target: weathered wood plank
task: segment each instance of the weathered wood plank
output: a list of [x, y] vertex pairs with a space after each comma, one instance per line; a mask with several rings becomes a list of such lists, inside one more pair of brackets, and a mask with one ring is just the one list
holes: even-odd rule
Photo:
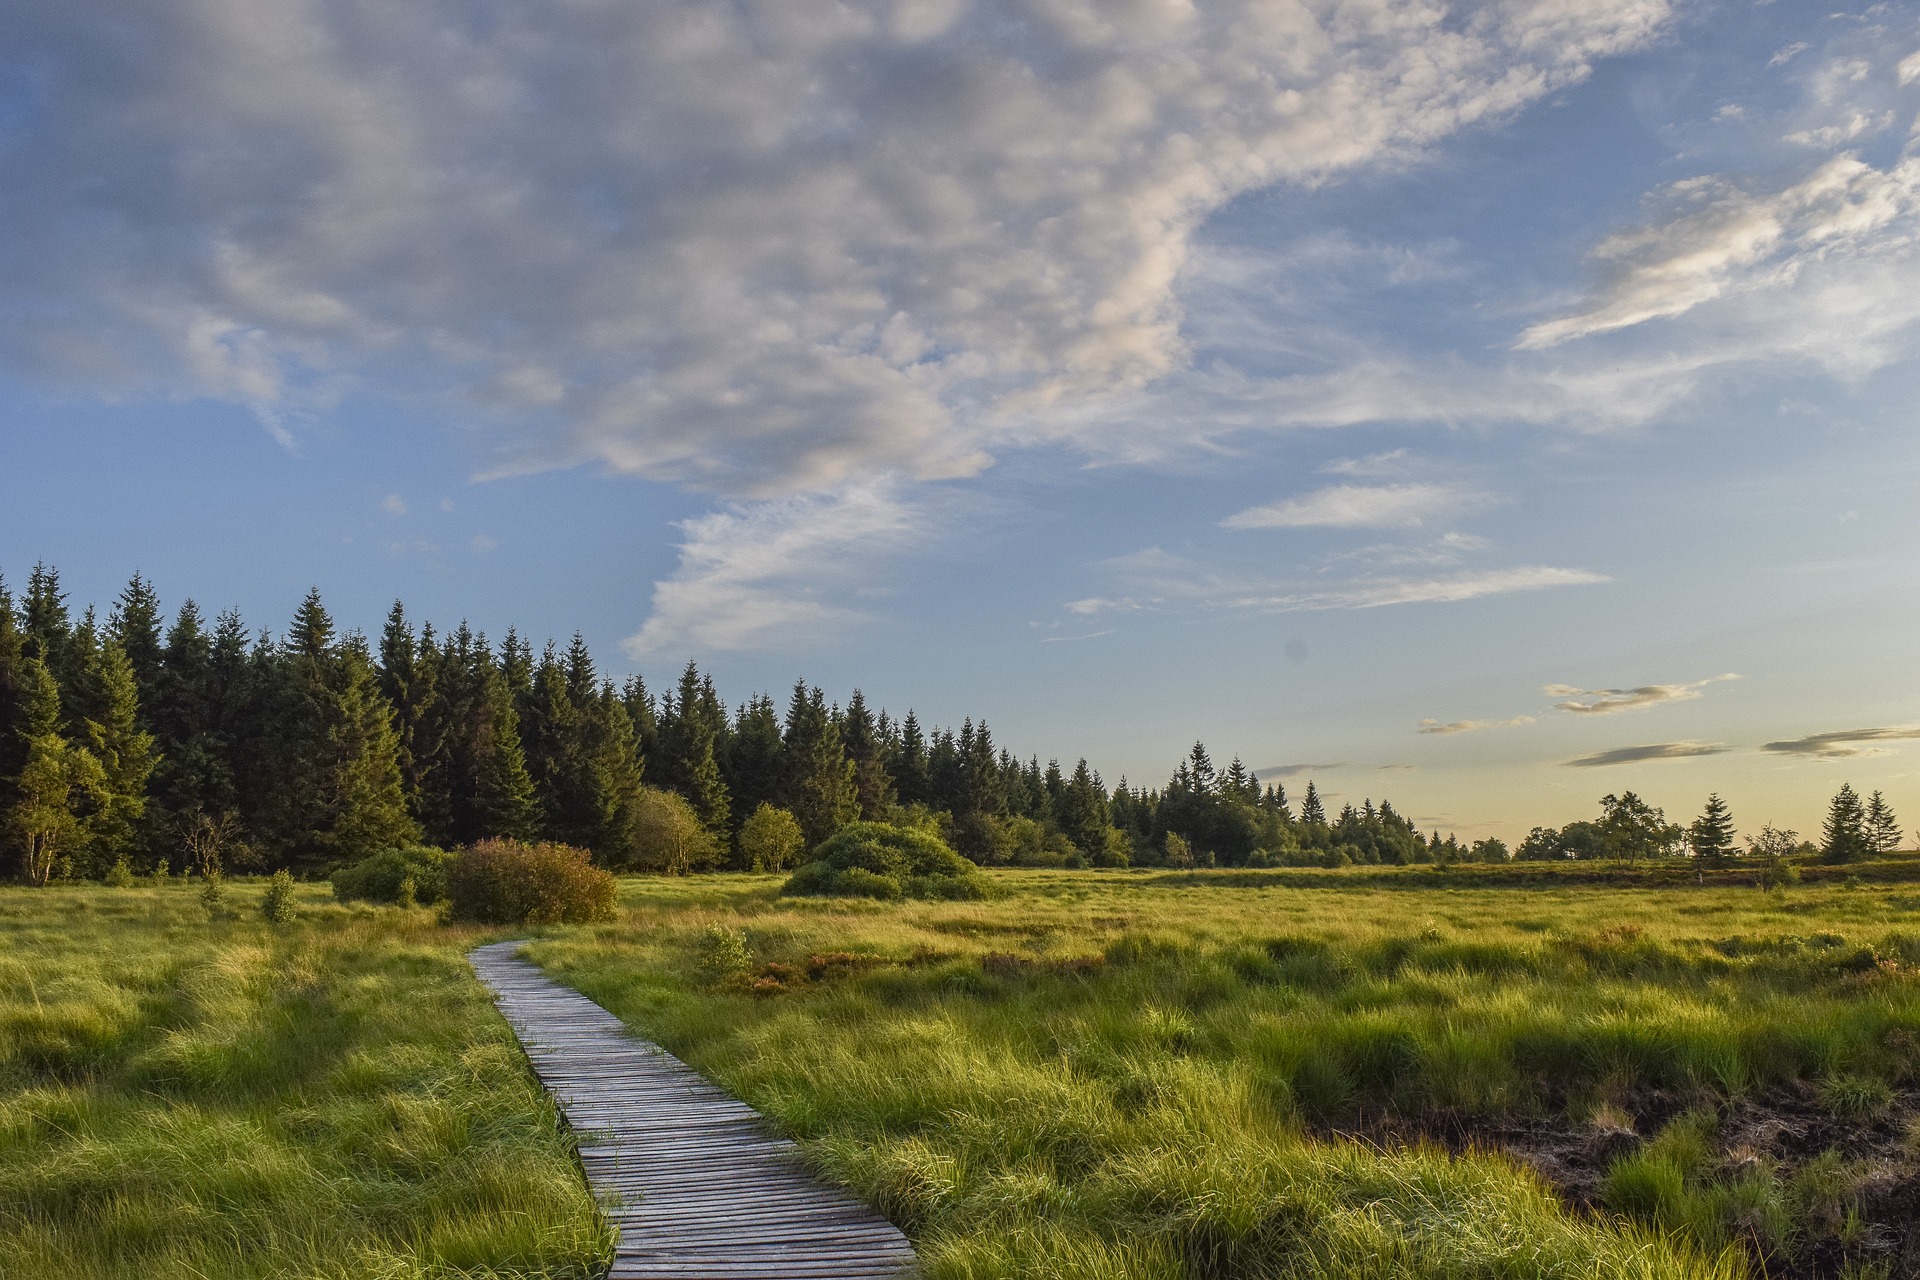
[[580, 1141], [582, 1166], [620, 1236], [609, 1280], [894, 1280], [914, 1274], [914, 1253], [904, 1235], [871, 1208], [808, 1175], [793, 1143], [770, 1132], [763, 1119], [660, 1048], [631, 1036], [617, 1018], [584, 996], [554, 982], [517, 955], [519, 942], [477, 947], [469, 958]]

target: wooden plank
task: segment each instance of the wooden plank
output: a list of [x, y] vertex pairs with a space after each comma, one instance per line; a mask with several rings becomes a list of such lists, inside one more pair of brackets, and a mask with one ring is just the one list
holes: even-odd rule
[[631, 1036], [615, 1016], [518, 957], [519, 941], [477, 947], [469, 957], [579, 1141], [579, 1151], [589, 1184], [620, 1235], [608, 1280], [893, 1280], [916, 1274], [914, 1253], [904, 1234], [872, 1208], [808, 1175], [793, 1143], [772, 1133], [762, 1118], [655, 1045]]

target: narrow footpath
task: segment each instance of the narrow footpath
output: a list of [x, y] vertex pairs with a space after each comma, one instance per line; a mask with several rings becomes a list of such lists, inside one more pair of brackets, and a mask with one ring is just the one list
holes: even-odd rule
[[868, 1206], [812, 1177], [800, 1163], [794, 1143], [773, 1135], [757, 1112], [718, 1089], [663, 1049], [629, 1034], [613, 1014], [517, 957], [518, 941], [477, 947], [469, 957], [576, 1136], [589, 1184], [620, 1234], [609, 1280], [888, 1280], [913, 1274], [914, 1253], [903, 1234]]

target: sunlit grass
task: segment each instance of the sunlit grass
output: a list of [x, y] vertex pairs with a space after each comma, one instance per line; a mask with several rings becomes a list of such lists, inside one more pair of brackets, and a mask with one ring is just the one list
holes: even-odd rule
[[257, 917], [257, 886], [229, 886], [227, 918], [211, 921], [193, 889], [167, 888], [0, 890], [0, 1276], [55, 1277], [583, 1277], [598, 1272], [609, 1243], [550, 1107], [462, 958], [471, 936], [437, 928], [428, 913], [335, 907], [323, 890], [302, 890], [298, 921], [276, 930]]

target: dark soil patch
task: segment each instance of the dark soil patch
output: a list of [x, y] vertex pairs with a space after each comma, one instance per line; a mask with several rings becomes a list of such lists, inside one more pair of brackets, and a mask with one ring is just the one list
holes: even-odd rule
[[[1457, 1153], [1473, 1150], [1501, 1152], [1533, 1170], [1571, 1205], [1583, 1211], [1602, 1212], [1599, 1196], [1611, 1165], [1638, 1149], [1681, 1113], [1707, 1104], [1720, 1112], [1714, 1144], [1723, 1169], [1731, 1173], [1765, 1162], [1783, 1182], [1831, 1151], [1847, 1162], [1851, 1174], [1846, 1206], [1812, 1208], [1796, 1247], [1757, 1258], [1756, 1272], [1774, 1280], [1832, 1280], [1863, 1264], [1888, 1280], [1920, 1280], [1920, 1091], [1906, 1091], [1882, 1114], [1870, 1117], [1835, 1117], [1810, 1086], [1776, 1088], [1731, 1102], [1649, 1091], [1634, 1098], [1621, 1123], [1574, 1124], [1565, 1117], [1485, 1116], [1449, 1111], [1430, 1112], [1415, 1118], [1379, 1114], [1329, 1128], [1324, 1135], [1388, 1146], [1434, 1144]], [[1858, 1214], [1857, 1230], [1842, 1231], [1848, 1207]]]

